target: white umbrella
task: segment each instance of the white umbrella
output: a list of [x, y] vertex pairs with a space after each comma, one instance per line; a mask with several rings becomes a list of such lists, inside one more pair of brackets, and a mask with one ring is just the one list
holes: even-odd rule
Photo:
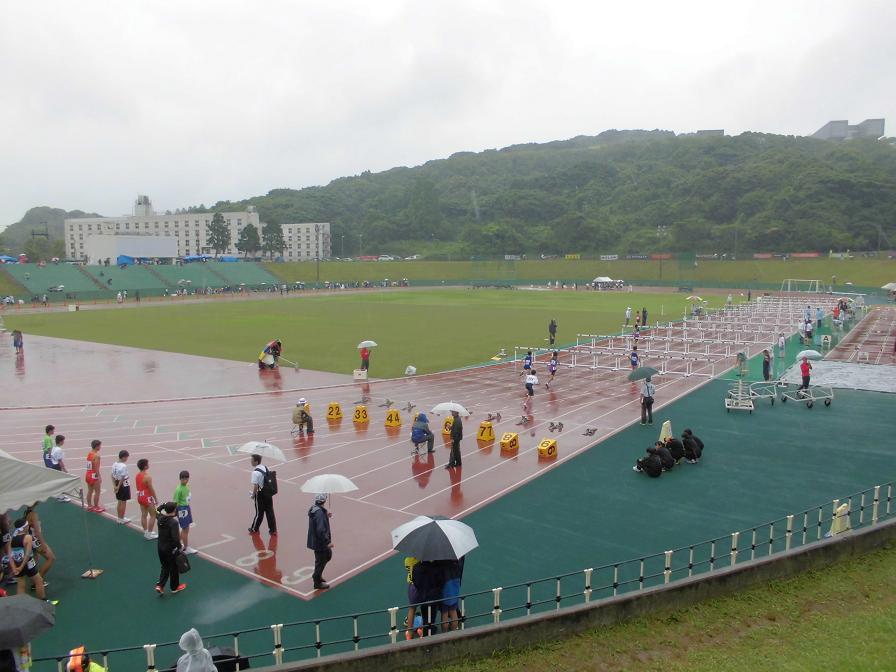
[[344, 476], [337, 474], [322, 474], [311, 478], [303, 483], [300, 489], [302, 492], [313, 493], [344, 493], [358, 490], [358, 488], [351, 480]]
[[417, 518], [394, 529], [391, 533], [393, 548], [423, 561], [430, 560], [457, 560], [479, 546], [473, 528], [462, 522], [441, 517], [418, 516]]
[[251, 454], [256, 454], [282, 462], [286, 462], [286, 458], [281, 449], [267, 442], [253, 441], [249, 441], [238, 448], [236, 452]]
[[378, 344], [374, 341], [370, 340], [365, 340], [358, 344], [357, 349], [368, 348], [373, 347], [377, 347]]
[[823, 355], [815, 350], [810, 349], [799, 352], [796, 357], [796, 361], [801, 361], [804, 357], [810, 360], [819, 360], [823, 359]]
[[436, 414], [449, 413], [456, 410], [460, 415], [468, 416], [472, 414], [460, 404], [452, 401], [450, 402], [442, 402], [433, 407], [431, 412]]

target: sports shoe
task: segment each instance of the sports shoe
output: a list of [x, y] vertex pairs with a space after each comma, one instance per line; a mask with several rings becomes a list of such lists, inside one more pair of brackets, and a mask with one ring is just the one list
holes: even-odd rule
[[53, 606], [55, 606], [59, 604], [59, 600], [57, 599], [47, 599], [46, 602]]
[[125, 525], [131, 522], [130, 518], [124, 517], [126, 518], [121, 518], [116, 521], [120, 524]]
[[56, 501], [63, 502], [70, 502], [71, 498], [65, 495], [61, 495], [56, 497]]
[[105, 507], [99, 506], [95, 506], [94, 508], [93, 506], [93, 511], [98, 513], [102, 513], [106, 511]]
[[648, 423], [642, 421], [640, 424], [640, 425], [644, 426]]
[[158, 538], [158, 534], [154, 532], [148, 532], [148, 531], [144, 533], [144, 539], [149, 540], [153, 540]]
[[182, 591], [186, 589], [187, 585], [188, 584], [182, 583], [181, 582], [176, 588], [171, 591], [173, 593], [177, 593]]
[[313, 586], [317, 590], [325, 590], [330, 588], [330, 585], [326, 582], [321, 582]]
[[[50, 585], [48, 581], [44, 580], [44, 587], [45, 589]], [[32, 592], [36, 590], [34, 583], [32, 583], [30, 589]]]
[[251, 535], [258, 534], [259, 532], [259, 531], [254, 529], [250, 527], [249, 529], [248, 527], [248, 533]]
[[156, 585], [155, 588], [155, 590], [160, 596], [164, 594], [164, 588], [160, 585]]
[[183, 552], [188, 555], [197, 554], [198, 552], [196, 549], [189, 546], [185, 548]]
[[633, 466], [633, 471], [638, 472], [641, 470], [636, 466]]

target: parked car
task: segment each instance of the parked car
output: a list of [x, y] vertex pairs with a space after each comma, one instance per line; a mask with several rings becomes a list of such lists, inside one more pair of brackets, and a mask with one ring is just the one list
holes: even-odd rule
[[64, 285], [56, 285], [58, 286], [53, 286], [49, 287], [47, 291], [52, 292], [62, 292], [66, 289]]
[[378, 261], [393, 261], [396, 259], [395, 258], [389, 255], [381, 255], [378, 257]]
[[405, 257], [405, 260], [418, 260], [423, 258], [422, 255], [416, 254], [411, 256]]

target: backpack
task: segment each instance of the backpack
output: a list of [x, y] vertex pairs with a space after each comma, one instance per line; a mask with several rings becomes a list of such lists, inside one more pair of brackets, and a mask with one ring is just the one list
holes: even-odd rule
[[255, 471], [260, 471], [263, 475], [263, 483], [259, 491], [259, 493], [265, 496], [272, 496], [278, 494], [278, 488], [276, 472], [269, 469], [263, 469], [256, 467]]

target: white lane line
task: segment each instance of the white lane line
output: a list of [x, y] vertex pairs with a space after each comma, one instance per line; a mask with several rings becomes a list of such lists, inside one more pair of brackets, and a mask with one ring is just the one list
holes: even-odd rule
[[226, 534], [222, 534], [223, 539], [196, 547], [200, 551], [213, 547], [231, 542], [231, 541], [236, 540], [234, 536]]

